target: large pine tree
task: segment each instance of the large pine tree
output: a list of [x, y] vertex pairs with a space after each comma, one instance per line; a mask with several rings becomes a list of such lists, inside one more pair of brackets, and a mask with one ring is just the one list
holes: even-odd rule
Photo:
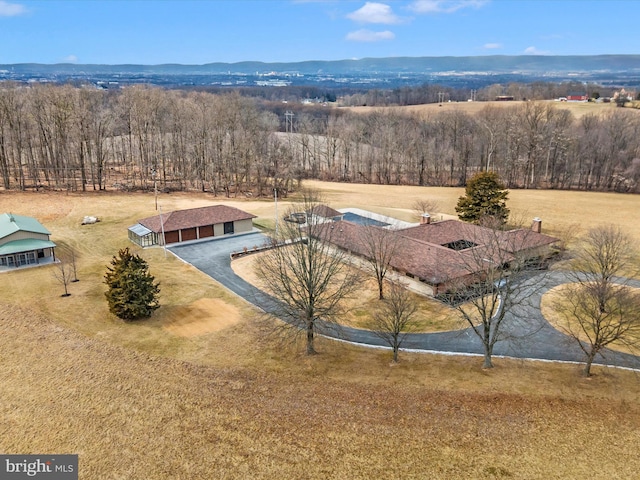
[[154, 277], [148, 273], [148, 265], [145, 260], [131, 253], [127, 248], [118, 251], [118, 256], [114, 256], [104, 278], [109, 290], [105, 293], [111, 312], [120, 318], [126, 320], [133, 320], [150, 317], [154, 310], [159, 308], [158, 296], [160, 291], [158, 283], [154, 283]]
[[497, 220], [501, 224], [506, 223], [509, 215], [509, 210], [506, 206], [506, 201], [508, 196], [508, 192], [496, 172], [480, 172], [475, 175], [468, 181], [465, 191], [465, 196], [460, 197], [455, 208], [461, 220], [477, 224], [489, 219]]

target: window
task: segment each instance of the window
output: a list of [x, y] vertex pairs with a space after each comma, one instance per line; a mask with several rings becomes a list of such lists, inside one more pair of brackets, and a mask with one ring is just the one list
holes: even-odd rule
[[225, 222], [224, 225], [224, 234], [233, 234], [234, 232], [234, 222]]

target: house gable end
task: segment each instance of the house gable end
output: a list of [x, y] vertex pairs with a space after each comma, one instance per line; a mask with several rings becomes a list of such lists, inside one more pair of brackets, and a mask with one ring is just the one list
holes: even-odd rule
[[47, 237], [52, 234], [37, 220], [35, 218], [12, 214], [10, 213], [4, 213], [0, 215], [0, 240], [4, 239], [17, 233], [18, 232], [24, 232], [28, 234], [33, 234], [39, 236], [45, 236]]

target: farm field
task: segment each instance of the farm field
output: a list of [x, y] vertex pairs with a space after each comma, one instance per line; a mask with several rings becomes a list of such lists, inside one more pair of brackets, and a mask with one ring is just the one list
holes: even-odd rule
[[[460, 111], [472, 115], [477, 113], [489, 106], [495, 108], [506, 108], [521, 105], [526, 102], [520, 101], [501, 101], [481, 102], [477, 101], [475, 102], [445, 102], [441, 104], [435, 103], [428, 104], [392, 107], [340, 107], [355, 113], [365, 113], [374, 110], [393, 111], [423, 115], [435, 114], [445, 112]], [[614, 110], [617, 106], [613, 103], [575, 102], [560, 102], [552, 100], [540, 101], [547, 102], [559, 108], [569, 110], [575, 118], [580, 118], [587, 114], [599, 114]], [[640, 115], [640, 110], [627, 107], [627, 110], [636, 111]]]
[[[138, 219], [155, 214], [153, 194], [92, 193], [82, 194], [0, 192], [0, 211], [35, 216], [52, 232], [55, 243], [73, 246], [78, 256], [80, 282], [70, 284], [71, 297], [61, 298], [62, 288], [52, 277], [52, 266], [0, 273], [0, 450], [7, 453], [79, 453], [81, 478], [207, 479], [212, 478], [443, 478], [634, 478], [640, 466], [637, 451], [640, 446], [640, 380], [635, 372], [596, 367], [593, 379], [579, 377], [580, 366], [497, 359], [495, 370], [484, 371], [478, 358], [401, 353], [399, 365], [390, 366], [390, 353], [319, 339], [317, 356], [305, 357], [302, 346], [284, 342], [270, 334], [272, 322], [204, 275], [157, 248], [142, 250], [128, 242], [126, 229]], [[552, 234], [602, 221], [618, 223], [640, 241], [640, 228], [635, 221], [639, 197], [630, 195], [551, 191], [511, 191], [508, 205], [515, 213], [543, 219], [543, 232]], [[149, 262], [151, 271], [161, 283], [161, 307], [148, 322], [123, 323], [108, 314], [102, 277], [112, 256], [127, 245]], [[323, 191], [333, 208], [358, 207], [413, 222], [412, 202], [423, 197], [439, 202], [441, 216], [451, 215], [462, 189], [376, 186], [307, 182]], [[270, 200], [216, 198], [201, 193], [160, 195], [162, 212], [223, 202], [258, 215], [258, 224], [271, 225], [275, 206]], [[99, 224], [80, 226], [85, 214], [101, 217]], [[280, 200], [277, 211], [284, 212], [288, 199]]]

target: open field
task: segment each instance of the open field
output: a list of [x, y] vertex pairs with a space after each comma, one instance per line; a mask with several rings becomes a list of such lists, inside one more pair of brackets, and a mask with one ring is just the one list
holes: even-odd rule
[[[536, 216], [542, 219], [543, 234], [557, 235], [570, 227], [575, 234], [585, 230], [592, 224], [609, 223], [620, 225], [622, 229], [640, 241], [640, 222], [636, 221], [640, 204], [640, 196], [612, 193], [588, 192], [571, 192], [555, 190], [511, 190], [507, 204], [514, 216], [528, 222]], [[437, 221], [441, 217], [452, 218], [458, 198], [464, 194], [464, 188], [403, 186], [383, 186], [359, 184], [345, 184], [311, 181], [304, 184], [322, 190], [329, 203], [335, 208], [356, 207], [396, 217], [406, 221], [417, 221], [418, 217], [412, 210], [413, 203], [419, 199], [428, 199], [439, 203], [440, 211], [432, 215]]]
[[[290, 350], [276, 352], [269, 345], [240, 343], [212, 353], [213, 366], [203, 366], [152, 356], [84, 336], [25, 310], [5, 306], [0, 309], [0, 370], [4, 381], [0, 406], [2, 417], [0, 448], [4, 452], [77, 452], [80, 456], [80, 478], [167, 479], [253, 478], [262, 479], [301, 478], [369, 479], [374, 478], [524, 478], [529, 479], [634, 478], [639, 467], [638, 446], [640, 383], [634, 374], [600, 369], [593, 380], [582, 380], [573, 367], [502, 361], [495, 370], [486, 373], [477, 367], [477, 359], [408, 355], [398, 367], [389, 368], [387, 355], [320, 341], [323, 354], [312, 358], [301, 357]], [[259, 357], [274, 356], [259, 367], [215, 366], [222, 355]], [[246, 323], [236, 334], [250, 340], [255, 334]]]
[[[393, 111], [421, 115], [432, 115], [443, 112], [461, 111], [473, 115], [479, 112], [488, 106], [496, 108], [505, 108], [517, 106], [526, 102], [520, 101], [493, 101], [491, 102], [445, 102], [441, 104], [435, 103], [429, 104], [394, 107], [339, 107], [357, 113], [363, 113], [370, 112], [374, 110], [389, 111]], [[558, 108], [569, 110], [575, 118], [580, 118], [587, 114], [599, 114], [617, 109], [615, 103], [570, 102], [561, 102], [551, 100], [544, 101], [552, 104]], [[627, 107], [627, 110], [634, 111], [640, 115], [640, 109], [635, 109]]]
[[[36, 216], [53, 232], [52, 241], [73, 246], [78, 253], [80, 282], [69, 285], [72, 296], [65, 299], [48, 266], [0, 274], [0, 413], [0, 451], [7, 453], [80, 453], [80, 478], [164, 479], [255, 478], [520, 478], [525, 479], [634, 478], [640, 468], [640, 377], [634, 372], [596, 367], [592, 379], [579, 377], [580, 366], [497, 359], [495, 370], [482, 371], [480, 358], [401, 353], [399, 365], [390, 367], [390, 352], [355, 347], [319, 338], [317, 357], [302, 356], [302, 345], [288, 344], [269, 334], [269, 322], [259, 317], [251, 306], [220, 287], [217, 283], [157, 248], [142, 251], [128, 242], [126, 228], [140, 218], [155, 214], [152, 194], [68, 194], [38, 193], [0, 193], [0, 211]], [[547, 234], [574, 224], [606, 221], [617, 223], [640, 241], [640, 225], [630, 220], [637, 216], [638, 196], [575, 192], [512, 191], [509, 208], [541, 217]], [[161, 284], [161, 307], [148, 322], [123, 323], [108, 314], [102, 277], [111, 256], [126, 245], [142, 255]], [[440, 201], [440, 214], [451, 214], [462, 189], [349, 185], [308, 182], [323, 190], [331, 206], [364, 208], [414, 221], [411, 205], [419, 197]], [[162, 194], [162, 212], [223, 201], [258, 215], [261, 224], [271, 223], [275, 209], [272, 201], [222, 199], [203, 194]], [[96, 225], [80, 226], [83, 215], [96, 215], [103, 220]], [[277, 207], [284, 213], [286, 200]]]

